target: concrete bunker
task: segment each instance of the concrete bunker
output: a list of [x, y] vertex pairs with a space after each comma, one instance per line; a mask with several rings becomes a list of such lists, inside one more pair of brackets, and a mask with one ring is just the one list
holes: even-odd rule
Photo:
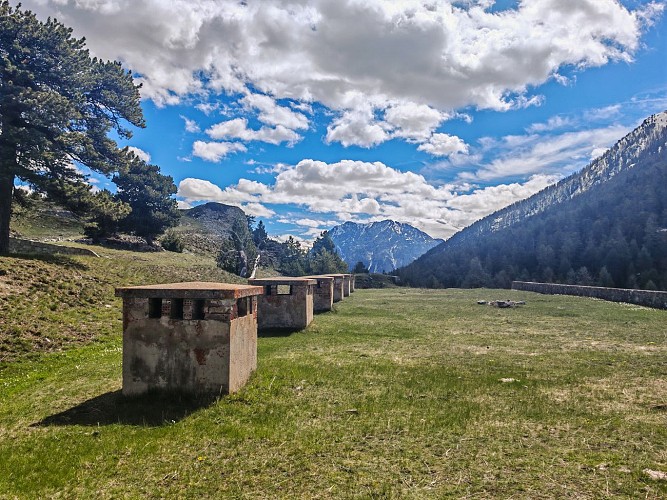
[[316, 279], [317, 283], [314, 289], [314, 298], [313, 303], [314, 313], [323, 312], [332, 310], [334, 299], [334, 283], [335, 279], [333, 276], [323, 275], [306, 276], [306, 278]]
[[317, 284], [315, 279], [303, 277], [277, 277], [273, 278], [249, 279], [249, 285], [262, 286], [264, 293], [258, 297], [258, 330], [275, 329], [302, 329], [308, 326], [313, 319], [314, 289]]
[[340, 274], [326, 274], [326, 275], [334, 278], [333, 302], [335, 303], [343, 300], [345, 296], [344, 293], [344, 276], [346, 275], [338, 273]]
[[348, 297], [350, 295], [352, 288], [352, 274], [343, 274], [344, 280], [343, 289], [343, 293], [344, 297]]
[[207, 393], [232, 393], [241, 389], [257, 366], [257, 298], [264, 290], [256, 286], [201, 282], [177, 283], [116, 288], [115, 295], [123, 298], [123, 382], [122, 391], [124, 395], [137, 395], [156, 389], [200, 394]]

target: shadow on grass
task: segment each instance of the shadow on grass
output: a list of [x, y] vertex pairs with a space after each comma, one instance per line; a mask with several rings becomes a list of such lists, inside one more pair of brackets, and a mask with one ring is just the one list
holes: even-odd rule
[[261, 338], [284, 337], [288, 337], [294, 333], [301, 331], [301, 329], [289, 328], [271, 328], [267, 329], [258, 330], [258, 337]]
[[178, 393], [151, 392], [141, 396], [126, 397], [118, 390], [95, 397], [67, 410], [50, 416], [32, 425], [34, 427], [78, 425], [95, 426], [119, 424], [142, 426], [156, 426], [169, 425], [181, 420], [197, 410], [210, 406], [219, 398], [214, 395], [194, 396]]
[[88, 270], [88, 266], [72, 258], [62, 254], [37, 254], [15, 253], [11, 253], [9, 256], [16, 259], [27, 260], [35, 260], [55, 264], [69, 269], [84, 270]]

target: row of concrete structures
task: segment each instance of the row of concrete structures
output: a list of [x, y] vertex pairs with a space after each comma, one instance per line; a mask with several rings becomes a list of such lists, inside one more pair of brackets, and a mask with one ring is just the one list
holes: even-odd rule
[[314, 312], [331, 311], [333, 304], [354, 292], [354, 274], [332, 274], [297, 278], [283, 277], [253, 279], [246, 285], [205, 282], [190, 282], [116, 288], [115, 295], [123, 298], [123, 394], [129, 396], [142, 394], [152, 390], [182, 391], [188, 393], [232, 393], [241, 389], [257, 366], [257, 331], [278, 328], [295, 330], [305, 328], [312, 321]]
[[348, 274], [331, 274], [327, 275], [316, 275], [300, 277], [281, 277], [254, 279], [249, 279], [248, 284], [265, 287], [258, 303], [258, 330], [285, 328], [290, 329], [302, 329], [308, 326], [312, 320], [314, 313], [331, 311], [334, 303], [342, 300], [353, 292], [355, 283], [354, 275]]

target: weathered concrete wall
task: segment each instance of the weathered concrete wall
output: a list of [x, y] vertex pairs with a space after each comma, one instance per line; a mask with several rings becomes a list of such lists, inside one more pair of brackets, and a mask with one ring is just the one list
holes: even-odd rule
[[252, 314], [237, 319], [231, 323], [229, 348], [230, 352], [230, 359], [234, 361], [229, 364], [229, 371], [227, 392], [232, 393], [236, 392], [244, 386], [257, 367], [257, 298], [253, 297], [254, 306]]
[[[291, 284], [291, 294], [277, 294], [277, 285], [266, 285], [265, 293], [258, 298], [258, 329], [263, 330], [276, 328], [293, 329], [302, 329], [308, 326], [313, 318], [314, 292], [314, 284], [304, 285]], [[254, 280], [249, 280], [250, 284], [256, 284]]]
[[334, 290], [333, 301], [338, 302], [342, 301], [344, 297], [344, 277], [341, 275], [334, 275]]
[[313, 309], [315, 313], [322, 312], [331, 311], [333, 307], [334, 295], [334, 277], [311, 276], [310, 278], [317, 279], [317, 284], [314, 288]]
[[305, 277], [280, 277], [274, 278], [248, 279], [249, 285], [264, 286], [264, 294], [258, 297], [258, 328], [261, 330], [274, 328], [301, 329], [306, 327], [313, 319], [314, 288], [317, 283], [316, 279]]
[[352, 294], [355, 290], [356, 282], [356, 278], [355, 274], [352, 274], [351, 277], [351, 284], [350, 291]]
[[661, 291], [653, 291], [585, 286], [544, 283], [514, 281], [511, 289], [516, 290], [530, 291], [545, 294], [551, 294], [570, 295], [588, 297], [592, 297], [615, 302], [622, 302], [635, 304], [660, 309], [667, 309], [667, 292]]
[[[260, 287], [235, 286], [243, 289], [238, 291], [231, 284], [227, 290], [206, 289], [197, 291], [183, 288], [166, 288], [158, 292], [169, 297], [155, 297], [155, 287], [132, 287], [117, 290], [116, 294], [123, 296], [123, 395], [137, 395], [153, 389], [182, 391], [194, 393], [228, 393], [237, 391], [245, 384], [257, 365], [257, 297], [246, 294], [262, 292]], [[211, 296], [218, 294], [219, 298], [193, 298], [192, 293]], [[154, 294], [148, 297], [135, 296], [143, 294]], [[191, 298], [180, 298], [189, 294]], [[198, 284], [206, 288], [207, 284]]]
[[15, 254], [28, 254], [51, 255], [56, 254], [75, 255], [79, 255], [99, 257], [99, 255], [92, 250], [84, 248], [65, 246], [14, 238], [10, 238], [9, 247], [9, 252]]
[[[128, 395], [140, 394], [152, 389], [182, 390], [188, 392], [229, 392], [229, 359], [230, 322], [223, 320], [173, 320], [169, 318], [170, 300], [164, 300], [161, 307], [168, 313], [159, 318], [148, 318], [148, 299], [125, 299], [124, 311], [123, 358], [123, 394]], [[215, 309], [221, 310], [218, 304]]]
[[344, 297], [348, 297], [350, 295], [351, 291], [351, 275], [349, 274], [344, 274], [343, 291], [343, 295]]
[[331, 276], [334, 280], [334, 302], [340, 302], [345, 297], [345, 293], [343, 291], [345, 287], [345, 274], [327, 274], [327, 276]]

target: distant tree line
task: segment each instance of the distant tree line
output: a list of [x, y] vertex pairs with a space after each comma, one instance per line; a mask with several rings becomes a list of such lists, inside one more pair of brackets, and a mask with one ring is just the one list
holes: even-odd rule
[[369, 270], [367, 266], [361, 261], [358, 261], [354, 267], [352, 271], [353, 273], [358, 274], [369, 274]]
[[663, 150], [653, 162], [621, 171], [613, 180], [602, 184], [565, 202], [548, 208], [544, 212], [482, 237], [464, 238], [453, 244], [444, 243], [410, 265], [397, 271], [403, 282], [415, 286], [438, 287], [490, 287], [509, 288], [513, 280], [548, 282], [625, 288], [667, 290], [667, 156]]
[[243, 277], [248, 277], [252, 272], [258, 256], [260, 266], [272, 268], [286, 276], [300, 276], [312, 274], [335, 273], [345, 273], [349, 272], [347, 265], [338, 254], [331, 238], [325, 230], [316, 239], [311, 249], [305, 249], [300, 242], [290, 235], [286, 241], [281, 242], [268, 237], [264, 223], [260, 219], [255, 228], [255, 218], [248, 215], [246, 228], [236, 221], [232, 226], [230, 236], [223, 244], [218, 256], [218, 265], [223, 269]]

